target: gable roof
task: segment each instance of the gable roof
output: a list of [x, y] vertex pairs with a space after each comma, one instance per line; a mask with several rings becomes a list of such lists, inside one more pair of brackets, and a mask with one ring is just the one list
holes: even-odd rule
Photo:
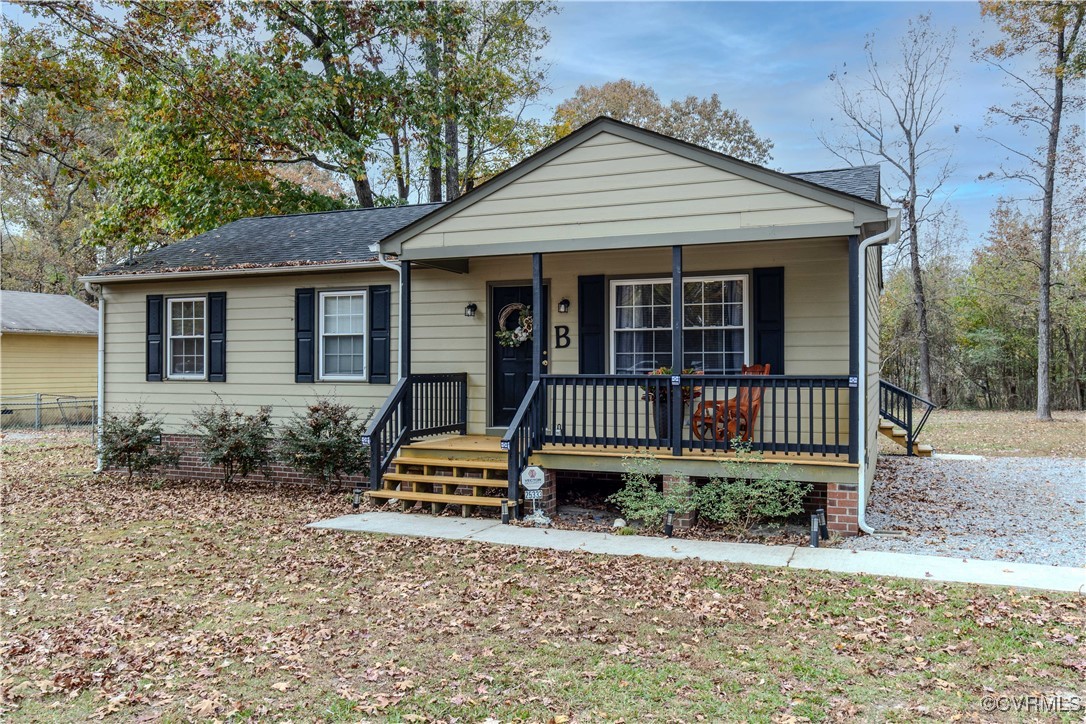
[[137, 256], [130, 261], [107, 266], [97, 271], [93, 277], [192, 271], [206, 271], [257, 268], [298, 267], [353, 262], [375, 262], [377, 257], [368, 247], [439, 207], [441, 203], [405, 206], [381, 207], [290, 215], [243, 218], [197, 236]]
[[394, 233], [382, 242], [383, 251], [406, 254], [401, 246], [408, 240], [507, 186], [600, 134], [607, 133], [700, 163], [832, 207], [853, 212], [856, 228], [866, 223], [885, 223], [887, 209], [878, 201], [878, 166], [803, 173], [791, 175], [769, 169], [681, 140], [607, 117], [601, 116], [484, 183], [475, 189]]
[[98, 314], [97, 310], [73, 297], [65, 295], [10, 291], [0, 291], [0, 326], [3, 332], [18, 332], [49, 333], [71, 335], [97, 335]]

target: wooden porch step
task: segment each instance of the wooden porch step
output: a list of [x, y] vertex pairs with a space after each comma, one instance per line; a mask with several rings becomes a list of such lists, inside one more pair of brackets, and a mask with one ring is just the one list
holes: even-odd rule
[[446, 504], [467, 505], [476, 505], [496, 507], [500, 507], [505, 499], [504, 497], [494, 497], [431, 493], [421, 492], [407, 492], [385, 489], [387, 490], [369, 491], [364, 493], [372, 498], [394, 499]]
[[397, 482], [406, 482], [432, 485], [448, 485], [472, 487], [508, 488], [508, 480], [504, 478], [477, 478], [457, 476], [427, 475], [397, 472], [395, 473], [386, 473], [382, 476], [382, 480]]
[[509, 463], [502, 461], [438, 458], [413, 455], [396, 457], [393, 461], [393, 465], [398, 465], [421, 467], [444, 467], [451, 468], [498, 470], [506, 471]]
[[[907, 431], [890, 421], [884, 419], [880, 419], [878, 428], [878, 432], [906, 449], [908, 445], [907, 439], [908, 437]], [[913, 442], [913, 455], [920, 457], [931, 457], [935, 449], [930, 445]]]
[[914, 455], [921, 457], [931, 457], [935, 449], [931, 445], [916, 443], [914, 443]]

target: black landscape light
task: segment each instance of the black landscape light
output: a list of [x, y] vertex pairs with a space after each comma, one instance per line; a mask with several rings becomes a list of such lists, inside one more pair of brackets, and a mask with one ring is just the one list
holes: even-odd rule
[[810, 542], [809, 547], [815, 548], [819, 547], [819, 518], [816, 512], [815, 514], [811, 514], [810, 533]]
[[478, 308], [474, 301], [465, 306], [464, 312], [464, 316], [469, 317], [475, 317]]
[[675, 510], [668, 510], [666, 516], [664, 527], [664, 533], [666, 537], [672, 537], [674, 526], [674, 522]]
[[353, 507], [356, 511], [360, 506], [362, 492], [361, 487], [355, 486], [353, 493]]
[[825, 510], [822, 508], [818, 508], [816, 512], [818, 519], [821, 540], [828, 540], [829, 536]]
[[503, 524], [509, 524], [509, 507], [508, 500], [502, 500], [501, 505], [501, 520]]

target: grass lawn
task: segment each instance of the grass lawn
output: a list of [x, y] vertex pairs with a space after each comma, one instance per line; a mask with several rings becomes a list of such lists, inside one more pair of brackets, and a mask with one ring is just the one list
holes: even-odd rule
[[88, 475], [93, 456], [86, 442], [60, 437], [3, 445], [2, 687], [7, 718], [28, 721], [74, 721], [102, 715], [115, 720], [472, 721], [608, 721], [833, 720], [992, 719], [980, 706], [984, 696], [1043, 694], [1082, 695], [1086, 664], [1086, 602], [1076, 596], [693, 562], [671, 562], [516, 549], [473, 543], [366, 536], [306, 530], [304, 523], [348, 511], [345, 498], [293, 487], [251, 486], [221, 494], [213, 485], [169, 482], [139, 484]]
[[[921, 435], [921, 442], [933, 445], [937, 453], [976, 454], [990, 456], [1018, 456], [1027, 457], [1046, 456], [1086, 458], [1086, 414], [1079, 412], [1055, 412], [1053, 422], [1039, 422], [1031, 412], [934, 410]], [[904, 452], [902, 448], [882, 437], [879, 450], [886, 453]]]

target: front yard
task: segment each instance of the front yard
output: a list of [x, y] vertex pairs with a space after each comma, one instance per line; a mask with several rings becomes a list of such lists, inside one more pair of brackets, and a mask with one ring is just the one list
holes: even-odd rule
[[93, 453], [84, 440], [59, 435], [41, 440], [3, 441], [2, 688], [11, 719], [72, 721], [110, 715], [119, 720], [251, 719], [347, 721], [510, 720], [553, 721], [913, 719], [990, 719], [983, 697], [1041, 694], [1081, 695], [1086, 668], [1086, 604], [1083, 597], [688, 562], [671, 562], [513, 549], [475, 543], [375, 537], [308, 530], [304, 524], [347, 512], [346, 497], [296, 487], [246, 486], [220, 494], [216, 485], [170, 482], [143, 484], [89, 475]]

